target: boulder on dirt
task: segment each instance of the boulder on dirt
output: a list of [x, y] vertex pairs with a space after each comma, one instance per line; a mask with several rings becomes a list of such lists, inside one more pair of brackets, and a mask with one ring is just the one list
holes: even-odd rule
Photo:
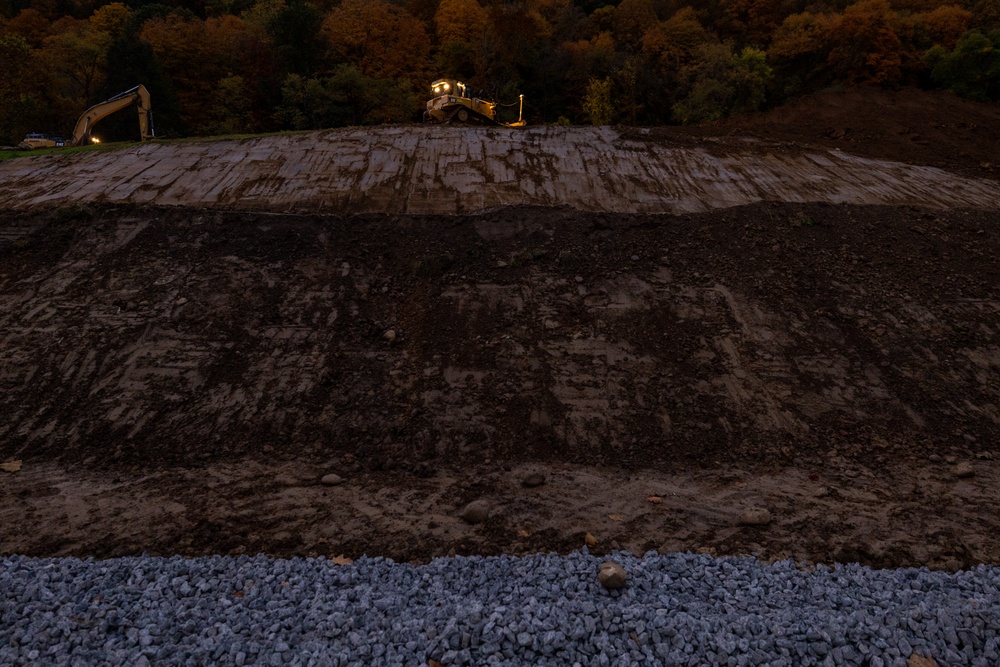
[[738, 518], [739, 525], [750, 526], [764, 526], [769, 525], [772, 519], [771, 514], [767, 509], [758, 507], [752, 507], [746, 509], [741, 512]]
[[545, 483], [546, 479], [545, 475], [541, 473], [535, 472], [524, 477], [521, 482], [523, 487], [530, 488], [534, 488], [542, 485]]
[[588, 547], [592, 547], [598, 545], [598, 539], [591, 533], [587, 532], [584, 536], [585, 543]]
[[394, 329], [390, 329], [385, 331], [383, 335], [384, 340], [390, 343], [394, 342], [396, 340], [397, 334]]
[[616, 590], [621, 588], [625, 585], [628, 575], [624, 568], [616, 562], [612, 561], [607, 561], [602, 564], [599, 571], [598, 576], [599, 583], [605, 588], [609, 590]]
[[324, 475], [321, 479], [321, 484], [328, 486], [335, 486], [339, 485], [343, 482], [343, 478], [335, 474], [331, 473]]
[[491, 510], [491, 506], [487, 500], [481, 499], [468, 503], [459, 516], [468, 523], [473, 524], [477, 524], [485, 522], [488, 518]]
[[974, 476], [975, 472], [971, 463], [967, 461], [961, 461], [955, 466], [954, 471], [956, 476], [961, 479], [969, 478]]
[[917, 654], [912, 654], [907, 661], [907, 667], [939, 667], [937, 662], [931, 657]]

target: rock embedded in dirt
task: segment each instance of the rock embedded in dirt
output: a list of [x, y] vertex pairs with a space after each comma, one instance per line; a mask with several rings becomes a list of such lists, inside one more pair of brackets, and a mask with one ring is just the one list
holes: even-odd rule
[[535, 472], [537, 473], [532, 473], [524, 477], [521, 482], [523, 487], [532, 488], [540, 486], [544, 484], [546, 480], [545, 474]]
[[328, 486], [336, 486], [342, 484], [343, 478], [336, 474], [331, 473], [324, 475], [321, 479], [321, 484]]
[[954, 472], [957, 477], [961, 479], [969, 478], [974, 476], [975, 472], [971, 463], [967, 461], [962, 461], [957, 464], [954, 469]]
[[746, 526], [765, 526], [771, 523], [772, 517], [768, 509], [757, 507], [753, 507], [743, 510], [738, 517], [738, 524]]
[[483, 499], [481, 499], [468, 503], [459, 516], [468, 523], [473, 524], [477, 524], [485, 522], [489, 516], [491, 509], [489, 502]]
[[621, 588], [625, 585], [628, 575], [624, 568], [616, 562], [612, 561], [606, 561], [601, 566], [598, 575], [599, 583], [605, 588], [609, 590], [616, 590]]
[[390, 329], [384, 332], [383, 337], [387, 342], [391, 343], [396, 340], [397, 334], [394, 329]]
[[597, 545], [599, 541], [593, 534], [587, 532], [584, 536], [585, 543], [588, 547], [592, 547]]
[[938, 667], [938, 663], [931, 657], [918, 654], [912, 654], [907, 661], [907, 667]]

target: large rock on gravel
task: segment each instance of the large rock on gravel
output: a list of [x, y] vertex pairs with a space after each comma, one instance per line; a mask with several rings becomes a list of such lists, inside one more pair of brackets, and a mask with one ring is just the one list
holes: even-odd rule
[[460, 514], [461, 518], [468, 523], [473, 524], [479, 524], [484, 522], [488, 519], [491, 509], [489, 502], [483, 499], [480, 499], [467, 504]]
[[601, 565], [598, 575], [598, 582], [605, 588], [609, 590], [614, 590], [622, 588], [625, 584], [628, 576], [626, 571], [619, 563], [612, 561], [607, 561]]

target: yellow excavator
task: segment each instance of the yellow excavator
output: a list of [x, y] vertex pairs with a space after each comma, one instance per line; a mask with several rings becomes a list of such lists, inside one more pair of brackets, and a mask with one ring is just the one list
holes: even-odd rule
[[501, 123], [496, 118], [496, 103], [473, 96], [468, 86], [461, 82], [451, 79], [440, 79], [431, 83], [431, 90], [435, 97], [428, 101], [424, 117], [425, 122], [474, 125], [522, 127], [526, 124], [523, 118], [523, 94], [519, 99], [519, 120], [512, 123]]
[[69, 142], [57, 136], [36, 133], [28, 134], [18, 148], [29, 149], [69, 145], [78, 146], [100, 142], [91, 134], [97, 122], [118, 111], [133, 105], [137, 106], [141, 141], [147, 141], [154, 137], [150, 96], [146, 88], [141, 84], [89, 108], [80, 117], [75, 126], [72, 138]]

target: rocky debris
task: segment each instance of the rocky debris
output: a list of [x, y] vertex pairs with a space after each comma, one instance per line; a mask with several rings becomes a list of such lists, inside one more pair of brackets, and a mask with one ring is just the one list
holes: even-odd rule
[[488, 518], [491, 511], [491, 506], [489, 502], [484, 499], [480, 499], [469, 503], [460, 513], [460, 517], [469, 524], [479, 524], [485, 522]]
[[384, 332], [383, 337], [387, 342], [391, 343], [395, 341], [397, 337], [397, 333], [394, 329], [390, 329]]
[[335, 486], [339, 485], [343, 483], [343, 478], [336, 474], [331, 473], [323, 476], [320, 481], [322, 485], [329, 486]]
[[546, 478], [544, 474], [538, 472], [534, 472], [524, 477], [521, 481], [522, 486], [529, 488], [533, 488], [538, 487], [544, 484], [546, 480]]
[[739, 514], [738, 521], [738, 525], [749, 526], [765, 526], [771, 523], [772, 517], [768, 509], [757, 507], [752, 507], [744, 510]]
[[912, 654], [907, 661], [907, 667], [939, 667], [937, 662], [931, 657], [917, 654]]
[[587, 532], [584, 536], [584, 540], [585, 544], [589, 547], [593, 547], [597, 545], [599, 541], [593, 534]]
[[967, 461], [958, 462], [954, 469], [955, 476], [961, 479], [969, 478], [974, 476], [975, 472], [971, 463]]
[[605, 588], [609, 590], [616, 590], [622, 588], [625, 584], [628, 576], [626, 571], [619, 563], [612, 561], [606, 561], [601, 566], [598, 575], [598, 582]]

